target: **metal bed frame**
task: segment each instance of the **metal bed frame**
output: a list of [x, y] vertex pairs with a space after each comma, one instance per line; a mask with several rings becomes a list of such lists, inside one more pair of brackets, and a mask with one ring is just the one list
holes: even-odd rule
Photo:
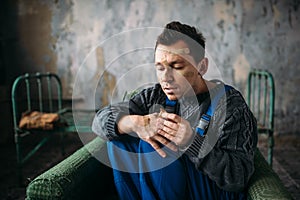
[[248, 76], [247, 98], [247, 102], [250, 108], [255, 116], [257, 120], [258, 128], [258, 134], [266, 134], [268, 138], [268, 156], [267, 160], [270, 166], [272, 166], [273, 161], [274, 133], [274, 118], [275, 96], [275, 86], [273, 77], [271, 73], [266, 70], [256, 69], [252, 69]]
[[[63, 107], [62, 86], [60, 78], [55, 73], [41, 73], [29, 74], [27, 73], [16, 78], [13, 84], [11, 93], [12, 97], [13, 124], [14, 134], [14, 139], [16, 148], [17, 166], [17, 172], [18, 184], [21, 185], [23, 178], [22, 170], [23, 166], [50, 138], [55, 133], [59, 133], [61, 137], [61, 151], [64, 156], [65, 153], [63, 141], [64, 135], [68, 132], [83, 132], [92, 133], [91, 125], [95, 112], [94, 110], [73, 110], [67, 107]], [[51, 113], [56, 113], [59, 115], [60, 121], [64, 122], [67, 126], [62, 126], [56, 127], [52, 130], [23, 129], [19, 128], [19, 122], [23, 112], [35, 111]], [[45, 133], [45, 137], [43, 136], [32, 149], [27, 152], [24, 151], [24, 137], [41, 133]], [[80, 119], [75, 125], [73, 114], [75, 112], [80, 113]]]

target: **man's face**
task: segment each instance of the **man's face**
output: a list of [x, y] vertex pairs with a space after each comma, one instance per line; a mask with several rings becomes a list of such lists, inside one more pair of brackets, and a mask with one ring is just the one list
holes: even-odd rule
[[198, 87], [199, 81], [198, 72], [196, 68], [196, 63], [192, 56], [188, 54], [190, 50], [189, 51], [188, 45], [184, 42], [180, 40], [174, 44], [167, 46], [159, 44], [155, 52], [155, 65], [157, 77], [160, 84], [164, 92], [170, 100], [175, 100], [181, 98], [184, 94], [188, 94], [190, 92], [197, 92], [196, 89]]

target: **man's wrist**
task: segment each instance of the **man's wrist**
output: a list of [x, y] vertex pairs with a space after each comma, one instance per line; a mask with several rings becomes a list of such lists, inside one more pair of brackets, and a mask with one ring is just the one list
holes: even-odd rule
[[117, 123], [118, 132], [121, 134], [126, 134], [134, 131], [133, 128], [134, 128], [133, 124], [134, 118], [136, 116], [132, 115], [123, 115], [119, 120]]
[[178, 147], [179, 151], [184, 152], [190, 147], [192, 143], [189, 144], [184, 146], [180, 146]]
[[185, 145], [180, 145], [178, 146], [179, 150], [179, 151], [184, 152], [191, 146], [194, 140], [195, 135], [196, 133], [194, 129], [192, 127], [192, 136], [191, 137]]

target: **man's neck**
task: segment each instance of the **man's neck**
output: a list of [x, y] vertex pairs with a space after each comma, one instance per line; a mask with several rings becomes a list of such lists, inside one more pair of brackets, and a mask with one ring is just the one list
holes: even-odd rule
[[195, 94], [199, 94], [207, 92], [212, 89], [216, 87], [216, 83], [209, 81], [206, 80], [202, 78], [199, 78], [199, 80], [198, 84], [194, 89]]

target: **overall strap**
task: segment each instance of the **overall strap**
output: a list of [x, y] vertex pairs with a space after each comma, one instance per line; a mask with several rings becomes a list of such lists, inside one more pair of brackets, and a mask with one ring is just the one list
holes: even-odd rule
[[205, 136], [207, 129], [209, 126], [211, 118], [213, 115], [217, 105], [220, 99], [228, 90], [232, 89], [232, 87], [228, 85], [224, 85], [224, 90], [223, 88], [219, 89], [218, 93], [217, 93], [211, 101], [211, 103], [208, 108], [206, 113], [202, 115], [200, 119], [197, 127], [196, 128], [196, 132], [202, 136]]
[[176, 113], [177, 111], [176, 104], [177, 106], [177, 100], [169, 100], [167, 96], [165, 102], [165, 110], [169, 113]]
[[[205, 136], [207, 129], [209, 126], [211, 118], [213, 115], [217, 105], [220, 99], [225, 93], [231, 89], [232, 89], [232, 87], [228, 85], [224, 85], [224, 88], [220, 88], [218, 92], [211, 101], [206, 113], [202, 115], [196, 128], [196, 132], [202, 136]], [[174, 113], [178, 112], [176, 110], [177, 100], [169, 100], [166, 96], [165, 105], [165, 110], [170, 113]]]

